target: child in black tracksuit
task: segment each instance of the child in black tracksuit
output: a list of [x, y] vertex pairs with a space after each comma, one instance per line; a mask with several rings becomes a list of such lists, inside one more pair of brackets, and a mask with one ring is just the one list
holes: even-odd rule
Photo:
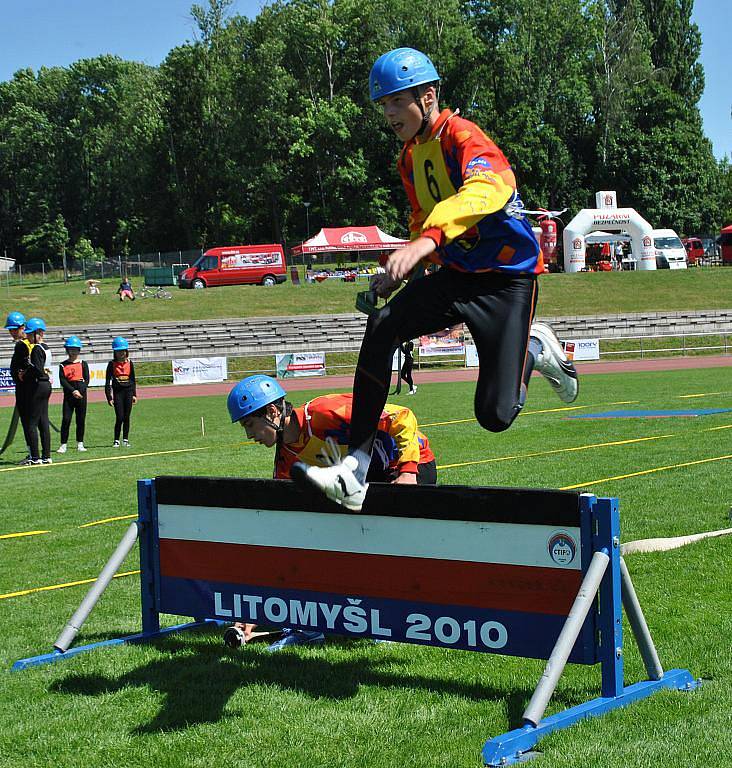
[[129, 446], [129, 435], [132, 406], [136, 403], [136, 386], [134, 366], [129, 357], [129, 346], [127, 340], [121, 337], [116, 337], [113, 341], [112, 347], [114, 355], [113, 359], [109, 361], [106, 371], [105, 390], [107, 400], [110, 406], [114, 407], [116, 416], [113, 447], [120, 448], [120, 432], [122, 432], [122, 443], [125, 447]]
[[66, 452], [72, 417], [76, 413], [76, 438], [78, 451], [84, 452], [88, 449], [84, 446], [85, 421], [87, 408], [87, 391], [90, 380], [89, 368], [86, 362], [79, 359], [82, 343], [78, 336], [70, 336], [65, 343], [65, 348], [68, 356], [66, 360], [59, 365], [60, 380], [64, 395], [62, 410], [61, 444], [57, 452], [62, 454]]
[[[32, 464], [51, 464], [50, 449], [50, 425], [48, 415], [48, 408], [51, 391], [51, 383], [50, 378], [52, 362], [51, 350], [42, 342], [46, 328], [44, 321], [39, 318], [30, 318], [26, 324], [26, 335], [30, 345], [29, 366], [25, 372], [24, 381], [27, 385], [28, 419], [28, 434], [30, 457], [23, 463]], [[40, 433], [41, 452], [39, 457], [39, 435]]]

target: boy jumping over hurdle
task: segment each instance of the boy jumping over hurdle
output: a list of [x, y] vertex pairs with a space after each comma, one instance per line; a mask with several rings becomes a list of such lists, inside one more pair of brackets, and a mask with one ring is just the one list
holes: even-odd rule
[[537, 299], [537, 276], [544, 268], [537, 241], [524, 215], [513, 172], [502, 152], [478, 126], [448, 109], [439, 111], [436, 86], [440, 78], [428, 56], [412, 48], [399, 48], [380, 56], [370, 73], [370, 99], [380, 106], [388, 125], [404, 144], [397, 164], [412, 210], [409, 226], [413, 242], [389, 255], [384, 274], [372, 277], [371, 287], [382, 299], [391, 296], [423, 260], [441, 265], [437, 271], [409, 281], [386, 306], [369, 317], [355, 376], [349, 454], [338, 465], [322, 468], [299, 463], [293, 466], [292, 479], [313, 485], [331, 499], [353, 511], [360, 511], [367, 493], [367, 476], [378, 420], [387, 397], [393, 352], [400, 343], [465, 321], [477, 345], [481, 365], [474, 401], [475, 416], [484, 428], [495, 433], [507, 429], [523, 408], [532, 369], [542, 372], [564, 403], [577, 399], [577, 375], [550, 326], [532, 321]]

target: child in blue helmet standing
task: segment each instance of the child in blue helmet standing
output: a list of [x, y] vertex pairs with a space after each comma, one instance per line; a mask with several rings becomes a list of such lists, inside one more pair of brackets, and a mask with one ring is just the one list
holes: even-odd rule
[[122, 436], [122, 443], [123, 447], [129, 447], [129, 436], [132, 407], [137, 402], [136, 393], [136, 385], [134, 365], [129, 358], [129, 342], [123, 337], [119, 336], [114, 338], [112, 343], [113, 357], [107, 365], [105, 383], [105, 394], [109, 405], [114, 407], [116, 420], [115, 420], [113, 448], [120, 448], [120, 433]]
[[[501, 150], [473, 123], [448, 110], [439, 111], [436, 87], [440, 77], [431, 61], [423, 52], [403, 47], [380, 56], [370, 74], [370, 99], [380, 106], [387, 124], [404, 144], [397, 164], [412, 210], [409, 223], [412, 243], [390, 254], [383, 274], [372, 277], [371, 288], [382, 298], [391, 297], [413, 271], [413, 277], [386, 306], [369, 316], [354, 381], [354, 396], [349, 455], [338, 465], [325, 468], [296, 464], [292, 472], [293, 479], [313, 485], [349, 510], [360, 511], [366, 495], [366, 480], [378, 419], [388, 394], [393, 351], [403, 342], [465, 321], [477, 346], [481, 364], [474, 402], [475, 415], [484, 428], [495, 433], [507, 429], [523, 407], [530, 375], [534, 367], [543, 374], [563, 401], [572, 402], [577, 396], [577, 375], [550, 327], [532, 321], [537, 299], [537, 275], [544, 270], [538, 243], [524, 215], [513, 172]], [[424, 276], [423, 260], [441, 267]]]
[[87, 407], [87, 391], [90, 380], [89, 368], [86, 362], [80, 359], [82, 341], [78, 336], [72, 335], [66, 339], [64, 345], [68, 358], [59, 365], [60, 380], [64, 396], [62, 409], [61, 442], [57, 452], [61, 454], [66, 454], [72, 416], [76, 413], [76, 438], [78, 451], [83, 452], [87, 450], [84, 445], [85, 423]]
[[28, 423], [29, 410], [28, 389], [28, 383], [25, 379], [25, 373], [30, 364], [30, 356], [31, 346], [25, 335], [25, 328], [26, 318], [20, 311], [9, 312], [4, 326], [15, 343], [10, 365], [10, 373], [15, 386], [15, 397], [17, 416], [21, 423], [25, 441], [28, 448], [27, 456], [23, 459], [23, 463], [30, 458], [30, 447]]
[[[28, 433], [30, 456], [24, 463], [30, 465], [51, 464], [50, 450], [50, 426], [48, 414], [48, 408], [52, 385], [51, 384], [52, 355], [49, 348], [43, 341], [46, 329], [46, 325], [42, 318], [29, 318], [25, 325], [25, 333], [30, 346], [29, 365], [25, 372], [24, 380], [27, 384], [28, 412]], [[39, 455], [39, 433], [41, 450]]]

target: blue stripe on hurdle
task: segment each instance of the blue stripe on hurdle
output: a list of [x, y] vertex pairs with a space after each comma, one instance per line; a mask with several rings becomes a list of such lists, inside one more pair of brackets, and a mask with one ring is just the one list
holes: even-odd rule
[[698, 687], [701, 681], [694, 679], [688, 670], [680, 669], [668, 670], [659, 681], [644, 681], [625, 687], [622, 693], [616, 697], [600, 697], [551, 716], [544, 719], [535, 727], [529, 724], [495, 737], [485, 743], [482, 753], [485, 766], [502, 766], [523, 762], [528, 758], [528, 754], [541, 738], [554, 731], [565, 728], [582, 719], [599, 716], [647, 697], [665, 688], [690, 691]]
[[124, 637], [111, 639], [69, 649], [65, 652], [55, 649], [52, 653], [43, 654], [16, 661], [12, 667], [12, 671], [20, 671], [33, 667], [65, 660], [80, 654], [88, 652], [104, 646], [114, 646], [123, 644], [144, 642], [176, 632], [191, 629], [195, 629], [210, 625], [219, 626], [226, 622], [210, 619], [203, 620], [166, 627], [155, 632], [144, 632]]

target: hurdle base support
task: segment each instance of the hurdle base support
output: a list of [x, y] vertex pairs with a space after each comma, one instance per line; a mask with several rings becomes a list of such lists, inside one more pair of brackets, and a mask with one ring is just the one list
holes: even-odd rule
[[154, 632], [144, 632], [71, 648], [64, 652], [56, 649], [49, 653], [18, 660], [12, 665], [12, 671], [21, 671], [31, 667], [54, 663], [106, 646], [113, 646], [130, 643], [144, 643], [175, 632], [201, 628], [207, 626], [220, 626], [226, 622], [213, 619], [205, 619], [192, 622], [166, 627]]
[[694, 679], [688, 670], [674, 669], [665, 673], [661, 679], [640, 682], [624, 688], [623, 692], [616, 697], [600, 697], [543, 719], [537, 726], [528, 724], [491, 739], [485, 743], [482, 753], [485, 766], [498, 767], [525, 762], [532, 757], [529, 753], [542, 737], [554, 731], [565, 728], [583, 719], [602, 715], [647, 697], [665, 688], [691, 691], [699, 686], [700, 681]]

